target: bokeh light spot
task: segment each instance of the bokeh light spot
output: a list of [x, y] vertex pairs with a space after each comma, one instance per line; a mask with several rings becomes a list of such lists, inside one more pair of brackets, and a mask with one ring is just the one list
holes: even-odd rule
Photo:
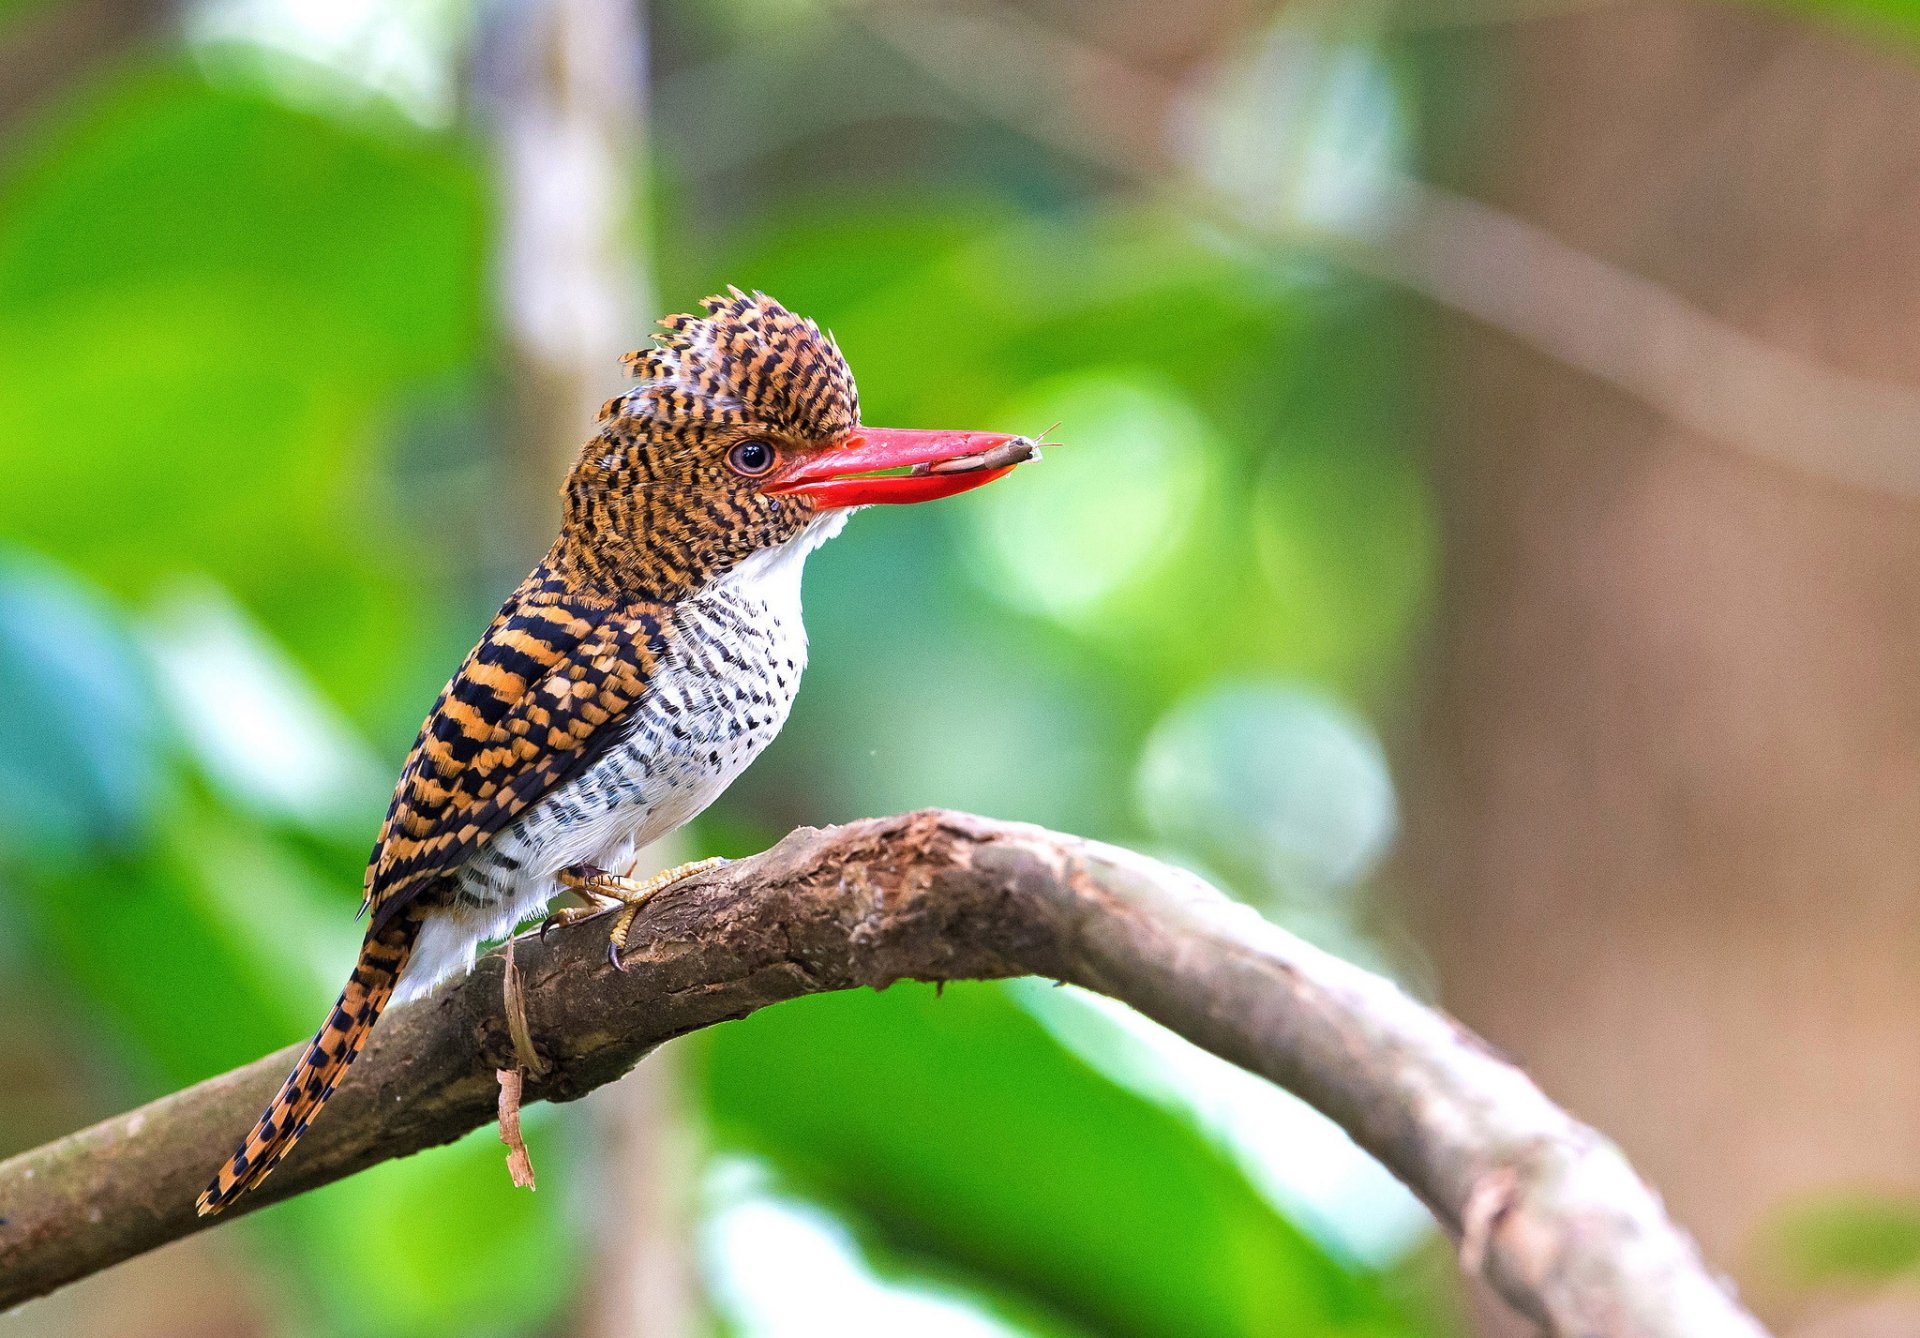
[[1256, 889], [1277, 896], [1319, 897], [1349, 887], [1367, 875], [1387, 851], [1397, 826], [1396, 800], [1382, 748], [1368, 725], [1339, 703], [1316, 691], [1283, 682], [1218, 685], [1179, 705], [1152, 730], [1140, 764], [1137, 787], [1147, 819], [1161, 838]]
[[997, 421], [1034, 431], [1058, 421], [1060, 445], [1010, 479], [980, 493], [968, 510], [978, 548], [991, 572], [991, 588], [1022, 607], [1072, 623], [1087, 617], [1118, 591], [1161, 567], [1177, 546], [1205, 490], [1215, 438], [1199, 414], [1178, 392], [1147, 375], [1105, 370], [1058, 379], [1011, 406]]

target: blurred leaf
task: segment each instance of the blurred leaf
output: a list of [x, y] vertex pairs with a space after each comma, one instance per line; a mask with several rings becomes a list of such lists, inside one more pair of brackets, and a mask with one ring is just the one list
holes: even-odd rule
[[1336, 682], [1370, 686], [1386, 667], [1398, 665], [1405, 641], [1423, 613], [1434, 582], [1437, 542], [1435, 506], [1419, 462], [1406, 445], [1410, 417], [1391, 307], [1363, 307], [1328, 322], [1293, 370], [1295, 381], [1274, 427], [1275, 446], [1255, 473], [1252, 522], [1259, 572], [1266, 579], [1259, 633], [1285, 668]]
[[1366, 876], [1384, 855], [1397, 826], [1397, 806], [1383, 748], [1367, 724], [1325, 695], [1280, 682], [1244, 682], [1220, 685], [1181, 704], [1155, 728], [1142, 757], [1138, 781], [1141, 801], [1157, 834], [1212, 867], [1227, 871], [1239, 886], [1259, 888], [1276, 897], [1326, 898]]
[[0, 861], [48, 869], [85, 858], [128, 852], [149, 834], [165, 777], [154, 687], [132, 639], [102, 598], [50, 564], [0, 548]]
[[872, 508], [808, 563], [806, 594], [811, 663], [792, 717], [779, 738], [720, 803], [721, 818], [757, 826], [756, 848], [790, 827], [932, 804], [967, 807], [1105, 836], [1127, 815], [1132, 733], [1151, 719], [1048, 623], [1011, 619], [953, 569], [962, 546], [952, 531], [953, 505], [936, 508]]
[[312, 107], [371, 128], [403, 133], [408, 128], [395, 123], [401, 115], [421, 124], [448, 125], [457, 110], [466, 47], [483, 8], [461, 0], [388, 0], [384, 3], [305, 5], [276, 0], [201, 0], [187, 12], [187, 37], [200, 65], [215, 82], [270, 89], [295, 106]]
[[470, 361], [479, 346], [479, 181], [463, 156], [445, 141], [380, 139], [242, 95], [215, 92], [178, 72], [145, 72], [93, 89], [21, 156], [0, 193], [0, 437], [10, 486], [0, 492], [0, 528], [74, 564], [122, 595], [138, 596], [181, 572], [208, 572], [236, 594], [340, 699], [361, 709], [414, 643], [406, 630], [420, 621], [419, 551], [428, 549], [380, 505], [379, 426], [400, 389]]
[[1362, 20], [1351, 25], [1329, 22], [1325, 13], [1283, 6], [1262, 35], [1236, 46], [1186, 98], [1176, 124], [1191, 170], [1207, 183], [1212, 199], [1242, 218], [1260, 219], [1285, 231], [1349, 235], [1379, 230], [1396, 205], [1396, 175], [1406, 170], [1411, 147], [1410, 114], [1386, 56]]
[[144, 859], [81, 860], [32, 880], [27, 904], [44, 953], [91, 999], [133, 1049], [143, 1100], [248, 1061], [310, 1035], [351, 965], [356, 936], [351, 920], [336, 919], [325, 888], [293, 855], [266, 836], [221, 818], [196, 796], [170, 807], [161, 826], [159, 843]]
[[543, 1187], [536, 1193], [512, 1187], [504, 1163], [505, 1151], [491, 1125], [474, 1131], [454, 1144], [386, 1163], [259, 1214], [257, 1231], [282, 1243], [286, 1256], [311, 1262], [305, 1280], [293, 1284], [301, 1312], [316, 1314], [338, 1338], [378, 1333], [383, 1338], [442, 1338], [543, 1332], [577, 1292], [588, 1253], [580, 1223], [594, 1220], [592, 1166], [577, 1152], [578, 1108], [534, 1106], [525, 1115], [523, 1130]]
[[1418, 1243], [1436, 1235], [1431, 1215], [1408, 1190], [1337, 1125], [1290, 1092], [1199, 1047], [1114, 1000], [1074, 987], [1027, 978], [1007, 983], [1006, 992], [1068, 1050], [1114, 1083], [1182, 1117], [1225, 1153], [1272, 1205], [1336, 1258], [1364, 1271], [1398, 1269]]
[[1766, 1250], [1778, 1275], [1802, 1287], [1836, 1283], [1873, 1284], [1920, 1275], [1920, 1201], [1861, 1195], [1823, 1201], [1787, 1214], [1769, 1230]]
[[[263, 301], [283, 332], [269, 348], [284, 349], [290, 360], [334, 368], [351, 361], [384, 380], [439, 370], [471, 355], [478, 341], [482, 262], [478, 179], [454, 141], [362, 134], [261, 98], [215, 90], [180, 70], [124, 74], [26, 153], [5, 182], [0, 221], [0, 309], [14, 316], [42, 302], [155, 285], [170, 291], [238, 288]], [[122, 360], [120, 371], [138, 378], [141, 364]], [[276, 305], [289, 296], [299, 303], [292, 311]]]
[[301, 826], [322, 836], [341, 836], [357, 846], [378, 826], [388, 785], [385, 767], [275, 643], [220, 588], [207, 582], [187, 582], [168, 592], [145, 621], [144, 634], [181, 732], [208, 776], [234, 808]]
[[977, 1279], [961, 1280], [857, 1240], [848, 1226], [821, 1205], [784, 1192], [763, 1164], [740, 1157], [723, 1157], [708, 1171], [703, 1197], [700, 1252], [706, 1284], [723, 1321], [751, 1338], [811, 1338], [830, 1331], [836, 1338], [893, 1338], [904, 1333], [934, 1338], [1010, 1338], [1014, 1333], [1049, 1338], [1080, 1338], [1086, 1331], [1063, 1325], [1008, 1296], [981, 1288]]
[[883, 995], [845, 994], [802, 999], [716, 1030], [705, 1039], [707, 1091], [718, 1138], [768, 1157], [809, 1191], [854, 1210], [893, 1248], [967, 1270], [1091, 1331], [1124, 1335], [1397, 1334], [1411, 1331], [1374, 1281], [1336, 1264], [1280, 1217], [1192, 1127], [1100, 1078], [1066, 1053], [995, 986], [953, 987], [941, 999], [926, 987], [901, 985]]
[[1115, 616], [1113, 595], [1161, 568], [1186, 534], [1220, 453], [1206, 423], [1181, 395], [1149, 369], [1099, 368], [1057, 379], [1029, 389], [1004, 416], [1009, 423], [1072, 423], [1072, 437], [1014, 477], [984, 492], [966, 511], [992, 587], [1010, 601], [1070, 622]]

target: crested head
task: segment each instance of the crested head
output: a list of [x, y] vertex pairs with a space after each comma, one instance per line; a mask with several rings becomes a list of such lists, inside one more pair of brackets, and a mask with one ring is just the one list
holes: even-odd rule
[[861, 427], [854, 379], [832, 336], [764, 294], [732, 289], [701, 302], [701, 313], [666, 317], [654, 345], [623, 360], [638, 384], [602, 407], [597, 434], [585, 446], [567, 479], [564, 530], [549, 561], [558, 574], [608, 591], [671, 601], [736, 567], [755, 553], [779, 547], [809, 531], [816, 539], [833, 530], [846, 509], [874, 502], [906, 502], [950, 495], [998, 477], [1012, 466], [1006, 451], [1019, 439], [989, 434], [898, 432]]
[[639, 384], [603, 405], [597, 435], [585, 445], [568, 478], [563, 546], [576, 571], [599, 584], [671, 600], [756, 552], [797, 536], [817, 515], [807, 498], [772, 494], [757, 485], [782, 458], [818, 449], [845, 436], [859, 418], [852, 373], [831, 337], [764, 294], [732, 290], [701, 302], [702, 313], [669, 316], [653, 346], [622, 359]]
[[622, 361], [640, 385], [609, 405], [670, 435], [760, 427], [795, 441], [828, 442], [846, 433], [858, 423], [858, 396], [853, 377], [835, 341], [812, 320], [794, 314], [763, 293], [729, 292], [702, 300], [702, 315], [679, 314], [660, 321], [666, 333], [655, 336], [655, 347], [630, 354]]

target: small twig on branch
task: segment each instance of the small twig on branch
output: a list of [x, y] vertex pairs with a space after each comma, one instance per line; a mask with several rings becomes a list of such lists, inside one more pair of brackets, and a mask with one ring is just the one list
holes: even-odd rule
[[[1128, 851], [1027, 826], [935, 811], [794, 833], [769, 852], [675, 886], [646, 911], [627, 973], [606, 964], [603, 926], [583, 925], [517, 944], [528, 1032], [549, 1071], [525, 1077], [525, 1099], [569, 1100], [619, 1076], [660, 1042], [798, 995], [896, 982], [1037, 975], [1075, 982], [1123, 1001], [1207, 1049], [1291, 1089], [1331, 1117], [1411, 1187], [1464, 1247], [1463, 1256], [1515, 1306], [1556, 1333], [1631, 1338], [1760, 1338], [1762, 1331], [1704, 1270], [1695, 1250], [1610, 1142], [1556, 1108], [1523, 1073], [1455, 1023], [1378, 977], [1307, 945], [1190, 875]], [[207, 1226], [193, 1211], [194, 1194], [292, 1064], [292, 1048], [0, 1164], [0, 1309]], [[324, 1115], [275, 1175], [231, 1211], [246, 1211], [459, 1136], [497, 1117], [497, 1069], [515, 1067], [498, 951], [465, 980], [385, 1019]]]
[[503, 1012], [513, 1052], [513, 1065], [496, 1070], [498, 1086], [497, 1115], [501, 1142], [508, 1148], [507, 1164], [511, 1181], [516, 1187], [535, 1189], [535, 1175], [521, 1129], [520, 1118], [525, 1074], [544, 1075], [548, 1066], [533, 1043], [527, 1019], [523, 979], [517, 967], [515, 940], [509, 940], [502, 949], [503, 991]]
[[521, 1129], [520, 1115], [524, 1086], [523, 1072], [516, 1068], [503, 1068], [495, 1071], [498, 1085], [497, 1116], [501, 1141], [508, 1149], [507, 1165], [511, 1181], [516, 1188], [534, 1189], [536, 1185], [535, 1175]]
[[537, 1078], [545, 1075], [550, 1067], [534, 1043], [527, 1017], [524, 979], [518, 968], [516, 956], [517, 940], [509, 940], [501, 950], [503, 981], [503, 1010], [512, 1049], [513, 1067]]

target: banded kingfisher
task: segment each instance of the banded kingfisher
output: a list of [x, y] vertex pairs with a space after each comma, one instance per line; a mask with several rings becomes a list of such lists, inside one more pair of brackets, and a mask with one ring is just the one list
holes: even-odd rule
[[554, 546], [512, 594], [434, 703], [404, 765], [364, 876], [367, 930], [357, 963], [336, 1005], [274, 1099], [197, 1201], [202, 1216], [223, 1210], [272, 1172], [331, 1096], [388, 1002], [415, 997], [472, 966], [479, 945], [511, 933], [567, 890], [586, 904], [549, 915], [548, 923], [612, 913], [609, 950], [617, 967], [637, 908], [662, 888], [718, 862], [697, 861], [640, 881], [625, 874], [635, 854], [703, 812], [782, 729], [808, 657], [799, 588], [804, 560], [861, 506], [941, 499], [991, 482], [1038, 453], [1033, 441], [1003, 434], [879, 429], [861, 425], [854, 380], [834, 339], [765, 295], [732, 289], [664, 322], [652, 346], [625, 359], [637, 384], [607, 403], [563, 486], [564, 522]]

